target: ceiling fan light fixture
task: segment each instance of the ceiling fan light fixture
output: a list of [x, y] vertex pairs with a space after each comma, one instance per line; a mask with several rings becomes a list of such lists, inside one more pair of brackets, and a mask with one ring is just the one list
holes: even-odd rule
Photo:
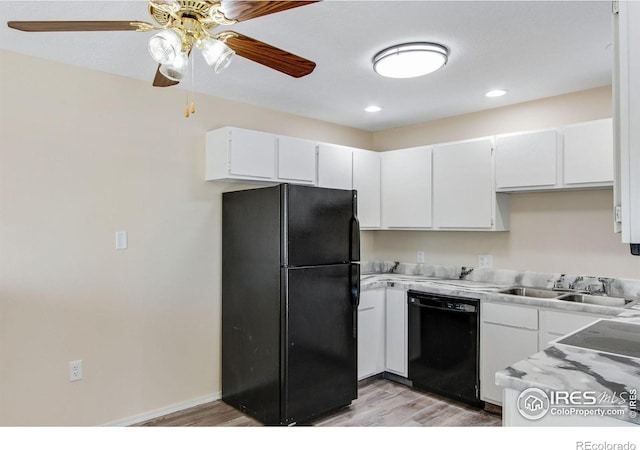
[[160, 73], [165, 76], [165, 77], [175, 81], [181, 81], [187, 73], [188, 65], [188, 55], [184, 52], [179, 52], [174, 59], [172, 63], [166, 64], [162, 64], [159, 69]]
[[383, 76], [393, 78], [412, 78], [422, 76], [435, 71], [447, 64], [449, 52], [447, 48], [439, 44], [424, 42], [416, 42], [397, 45], [383, 50], [376, 54], [373, 59], [373, 68], [375, 72]]
[[205, 60], [209, 66], [213, 68], [215, 73], [219, 73], [228, 67], [232, 60], [235, 54], [235, 52], [223, 42], [212, 38], [206, 38], [199, 41], [197, 44], [201, 51]]
[[171, 29], [166, 29], [161, 31], [157, 34], [150, 38], [148, 45], [149, 52], [154, 60], [160, 64], [165, 65], [170, 65], [182, 51], [182, 40], [179, 34], [175, 31]]

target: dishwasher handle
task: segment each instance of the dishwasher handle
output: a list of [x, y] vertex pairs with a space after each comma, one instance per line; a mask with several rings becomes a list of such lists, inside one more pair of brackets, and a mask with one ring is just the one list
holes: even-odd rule
[[[446, 298], [431, 300], [433, 301], [426, 300], [426, 302], [422, 299], [409, 296], [408, 301], [409, 306], [414, 306], [422, 308], [461, 313], [477, 313], [477, 305], [465, 303], [453, 300], [454, 301], [448, 300]], [[478, 302], [473, 300], [471, 301]]]

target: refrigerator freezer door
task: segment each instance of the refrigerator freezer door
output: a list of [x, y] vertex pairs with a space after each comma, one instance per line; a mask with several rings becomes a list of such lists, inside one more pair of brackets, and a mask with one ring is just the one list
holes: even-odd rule
[[283, 276], [287, 286], [285, 309], [287, 320], [284, 343], [287, 347], [284, 351], [286, 360], [284, 377], [283, 404], [284, 424], [303, 423], [319, 415], [349, 404], [357, 397], [357, 338], [356, 329], [357, 311], [350, 285], [350, 279], [353, 269], [351, 263], [329, 266], [283, 269]]
[[355, 191], [319, 188], [305, 186], [287, 185], [286, 200], [286, 249], [283, 255], [283, 265], [290, 266], [304, 266], [321, 265], [341, 263], [359, 260], [359, 232], [357, 218], [357, 204]]

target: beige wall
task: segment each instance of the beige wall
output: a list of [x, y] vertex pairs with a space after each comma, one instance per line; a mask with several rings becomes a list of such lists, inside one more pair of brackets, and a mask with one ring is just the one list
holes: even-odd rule
[[[416, 250], [425, 251], [425, 262], [436, 264], [477, 266], [479, 254], [491, 254], [496, 268], [632, 278], [640, 278], [640, 258], [630, 256], [628, 246], [620, 243], [620, 236], [613, 233], [612, 215], [613, 201], [611, 189], [567, 192], [511, 194], [510, 232], [493, 233], [484, 232], [394, 231], [373, 231], [374, 258], [410, 262], [416, 262]], [[610, 87], [604, 87], [586, 91], [406, 127], [374, 133], [374, 149], [385, 150], [556, 126], [577, 122], [611, 117], [612, 112]]]
[[[367, 148], [371, 146], [371, 133], [203, 96], [196, 96], [198, 112], [189, 119], [183, 118], [184, 90], [154, 88], [148, 83], [76, 68], [0, 51], [0, 425], [93, 425], [107, 423], [220, 392], [220, 193], [243, 186], [204, 181], [204, 132], [227, 124]], [[68, 360], [84, 361], [84, 380], [68, 382]], [[118, 229], [129, 232], [129, 249], [116, 251], [114, 234]]]

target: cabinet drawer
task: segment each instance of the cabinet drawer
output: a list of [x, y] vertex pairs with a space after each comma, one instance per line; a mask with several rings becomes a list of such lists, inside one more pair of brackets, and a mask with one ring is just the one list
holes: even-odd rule
[[592, 323], [599, 319], [598, 317], [552, 311], [546, 311], [545, 313], [546, 331], [553, 334], [562, 335], [568, 334]]
[[534, 330], [538, 330], [538, 313], [537, 309], [530, 308], [522, 306], [516, 306], [494, 303], [482, 303], [481, 320], [487, 322]]

